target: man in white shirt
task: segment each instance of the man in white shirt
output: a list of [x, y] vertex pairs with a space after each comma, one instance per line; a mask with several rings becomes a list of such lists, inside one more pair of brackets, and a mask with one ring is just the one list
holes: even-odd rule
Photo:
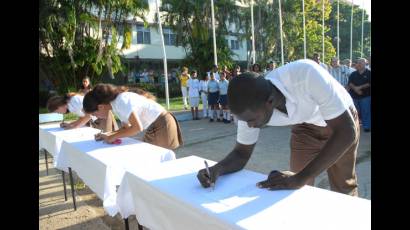
[[275, 170], [270, 173], [267, 180], [259, 182], [257, 186], [274, 190], [283, 189], [297, 189], [307, 184], [313, 185], [315, 177], [319, 175], [322, 171], [327, 170], [331, 189], [345, 194], [357, 196], [357, 183], [355, 169], [355, 164], [359, 139], [359, 121], [352, 99], [346, 90], [325, 70], [316, 63], [310, 60], [298, 60], [276, 69], [263, 78], [254, 73], [244, 73], [230, 82], [228, 92], [228, 106], [238, 119], [237, 143], [233, 150], [221, 161], [210, 168], [210, 177], [203, 168], [198, 173], [197, 177], [203, 187], [208, 187], [215, 182], [218, 176], [238, 171], [244, 168], [250, 158], [258, 138], [260, 130], [264, 125], [275, 126], [292, 125], [290, 167], [291, 172], [287, 171], [280, 172]]

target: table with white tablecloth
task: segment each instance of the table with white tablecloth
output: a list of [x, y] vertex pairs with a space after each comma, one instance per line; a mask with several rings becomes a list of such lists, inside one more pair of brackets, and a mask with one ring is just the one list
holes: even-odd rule
[[[55, 167], [61, 170], [57, 165], [59, 161], [59, 155], [63, 141], [64, 140], [68, 140], [72, 139], [77, 140], [83, 138], [87, 136], [92, 136], [100, 131], [96, 129], [89, 127], [81, 127], [81, 128], [65, 130], [66, 129], [60, 128], [60, 123], [54, 123], [48, 124], [39, 125], [39, 149], [44, 149], [53, 156], [54, 160], [53, 162]], [[64, 170], [67, 171], [67, 169]]]
[[[215, 190], [202, 188], [196, 176], [198, 171], [204, 167], [204, 159], [196, 156], [191, 156], [160, 164], [146, 169], [136, 168], [126, 171], [117, 194], [117, 204], [120, 209], [120, 214], [125, 218], [131, 215], [136, 215], [139, 223], [151, 229], [159, 230], [186, 229], [204, 230], [235, 229], [313, 229], [318, 230], [341, 229], [370, 229], [371, 204], [370, 200], [350, 196], [310, 186], [305, 186], [297, 190], [290, 190], [272, 191], [256, 187], [256, 183], [266, 179], [266, 175], [247, 170], [243, 170], [219, 177], [215, 186]], [[217, 162], [208, 161], [210, 167]]]
[[[55, 167], [65, 171], [73, 169], [77, 174], [97, 195], [103, 202], [104, 208], [113, 217], [118, 211], [116, 204], [116, 189], [119, 185], [126, 170], [136, 168], [145, 168], [166, 161], [175, 160], [175, 153], [171, 150], [156, 146], [130, 138], [121, 138], [122, 143], [118, 145], [114, 144], [108, 144], [101, 141], [95, 141], [94, 136], [100, 130], [88, 127], [62, 131], [61, 128], [51, 125], [40, 126], [40, 144], [45, 148], [55, 157], [54, 162]], [[74, 204], [75, 206], [75, 201], [73, 196]]]

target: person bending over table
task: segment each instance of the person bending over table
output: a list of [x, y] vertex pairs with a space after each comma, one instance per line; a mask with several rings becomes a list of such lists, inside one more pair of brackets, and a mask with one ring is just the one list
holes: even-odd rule
[[357, 182], [355, 168], [360, 129], [357, 112], [352, 99], [343, 86], [338, 82], [323, 68], [312, 60], [297, 60], [268, 73], [264, 78], [253, 72], [244, 73], [230, 81], [228, 92], [228, 106], [238, 119], [237, 139], [235, 147], [225, 158], [209, 169], [210, 177], [205, 169], [201, 169], [196, 176], [203, 187], [208, 187], [212, 184], [222, 175], [242, 170], [250, 158], [258, 138], [260, 130], [264, 125], [275, 126], [292, 125], [290, 143], [290, 171], [272, 171], [266, 180], [257, 183], [258, 187], [274, 190], [283, 189], [297, 189], [307, 184], [313, 186], [315, 177], [319, 175], [322, 171], [327, 170], [331, 190], [354, 196], [358, 196]]
[[178, 122], [174, 116], [155, 101], [155, 97], [151, 94], [139, 88], [136, 92], [129, 92], [126, 87], [118, 87], [111, 84], [97, 84], [93, 89], [85, 95], [83, 105], [85, 113], [101, 118], [107, 117], [108, 111], [112, 110], [114, 114], [118, 116], [124, 126], [117, 131], [99, 134], [96, 138], [101, 138], [108, 143], [113, 143], [119, 138], [133, 136], [145, 130], [146, 130], [142, 141], [155, 145], [169, 149], [175, 149], [183, 144], [181, 132]]
[[85, 125], [100, 129], [106, 132], [118, 129], [118, 128], [113, 115], [110, 111], [107, 119], [100, 119], [97, 121], [93, 121], [97, 119], [91, 115], [83, 113], [83, 102], [84, 96], [80, 94], [74, 93], [69, 93], [63, 96], [54, 96], [50, 98], [47, 102], [47, 108], [49, 112], [53, 112], [57, 113], [64, 114], [71, 112], [80, 117], [75, 121], [70, 123], [64, 122], [60, 123], [60, 127], [67, 129], [79, 128]]

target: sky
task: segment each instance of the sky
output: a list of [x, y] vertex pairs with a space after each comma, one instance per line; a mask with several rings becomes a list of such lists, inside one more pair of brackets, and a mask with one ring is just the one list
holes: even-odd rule
[[369, 16], [369, 20], [371, 21], [371, 0], [353, 0], [353, 1], [355, 5], [359, 5], [362, 8], [364, 6], [366, 12]]

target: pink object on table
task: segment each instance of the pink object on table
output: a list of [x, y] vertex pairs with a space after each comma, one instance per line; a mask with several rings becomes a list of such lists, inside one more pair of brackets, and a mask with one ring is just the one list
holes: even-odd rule
[[121, 139], [117, 139], [111, 144], [121, 144], [122, 143]]

